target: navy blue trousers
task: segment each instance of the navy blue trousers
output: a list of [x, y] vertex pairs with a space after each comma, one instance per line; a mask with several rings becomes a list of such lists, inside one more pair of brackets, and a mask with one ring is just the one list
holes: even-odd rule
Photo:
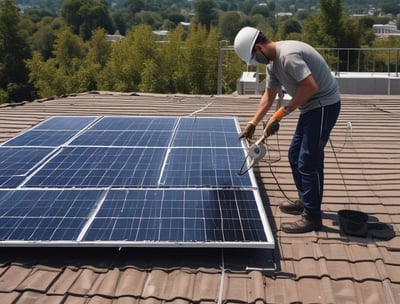
[[340, 101], [332, 105], [322, 107], [312, 110], [300, 115], [294, 135], [288, 153], [288, 158], [290, 163], [295, 184], [299, 194], [299, 198], [304, 202], [304, 215], [308, 218], [321, 218], [321, 205], [323, 196], [324, 176], [324, 150], [332, 130], [336, 122], [340, 112]]

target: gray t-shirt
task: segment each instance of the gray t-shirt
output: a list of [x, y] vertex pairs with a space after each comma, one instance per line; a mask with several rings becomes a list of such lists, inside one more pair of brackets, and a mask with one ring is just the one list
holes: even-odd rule
[[315, 80], [319, 88], [317, 92], [306, 103], [299, 107], [300, 112], [303, 113], [316, 108], [333, 104], [340, 100], [340, 91], [336, 79], [332, 74], [329, 67], [323, 57], [313, 48], [308, 44], [298, 41], [287, 40], [276, 42], [276, 59], [267, 65], [267, 70], [268, 76], [267, 87], [272, 88], [281, 88], [281, 85], [292, 97], [296, 93], [299, 83], [311, 74]]

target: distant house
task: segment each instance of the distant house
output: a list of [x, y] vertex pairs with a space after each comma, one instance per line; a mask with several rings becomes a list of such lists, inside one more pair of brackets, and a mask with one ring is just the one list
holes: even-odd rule
[[374, 24], [373, 26], [373, 30], [376, 36], [400, 36], [400, 30], [397, 29], [396, 25], [390, 24]]
[[115, 35], [107, 35], [107, 39], [112, 42], [116, 42], [121, 40], [125, 38], [123, 35], [117, 34]]

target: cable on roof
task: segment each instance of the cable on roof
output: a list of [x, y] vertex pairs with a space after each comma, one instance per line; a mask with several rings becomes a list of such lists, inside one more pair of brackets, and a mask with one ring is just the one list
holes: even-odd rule
[[[268, 158], [262, 160], [268, 165], [271, 174], [279, 190], [287, 200], [293, 203], [294, 201], [289, 198], [281, 186], [278, 179], [273, 171], [272, 164], [279, 162], [281, 159], [281, 154], [279, 142], [279, 135], [280, 134], [276, 133], [277, 145], [277, 150], [279, 155], [277, 159], [272, 159], [270, 154], [271, 148], [270, 150], [270, 145], [266, 142], [267, 148], [267, 154]], [[341, 169], [339, 165], [339, 161], [337, 155], [339, 152], [343, 151], [349, 139], [349, 132], [350, 134], [350, 139], [352, 139], [352, 126], [351, 121], [347, 122], [347, 126], [346, 130], [345, 137], [343, 145], [337, 150], [333, 143], [330, 136], [328, 140], [332, 149], [336, 163], [339, 169], [339, 171], [343, 181], [344, 181], [344, 176]], [[346, 185], [344, 185], [346, 190], [347, 191]]]

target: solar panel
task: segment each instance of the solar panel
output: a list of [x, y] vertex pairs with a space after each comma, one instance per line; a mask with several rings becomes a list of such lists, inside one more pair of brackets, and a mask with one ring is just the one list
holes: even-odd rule
[[103, 191], [99, 190], [57, 190], [48, 189], [44, 190], [18, 190], [0, 191], [0, 238], [2, 242], [19, 242], [39, 241], [43, 242], [54, 241], [63, 241], [67, 242], [76, 241], [80, 233], [88, 219], [95, 205]]
[[65, 143], [82, 129], [86, 127], [96, 119], [96, 117], [85, 117], [87, 116], [80, 117], [68, 116], [64, 117], [60, 116], [51, 118], [31, 129], [10, 140], [3, 144], [3, 146], [32, 146], [36, 147], [45, 146], [57, 147]]
[[156, 186], [164, 157], [165, 149], [155, 148], [140, 148], [88, 147], [83, 147], [64, 147], [38, 171], [23, 185], [26, 187], [81, 187], [85, 188], [90, 187], [133, 187]]
[[46, 159], [53, 150], [54, 149], [48, 148], [27, 147], [23, 148], [13, 147], [14, 148], [6, 147], [1, 147], [0, 152], [0, 188], [18, 187], [21, 183], [38, 165], [39, 164]]
[[155, 131], [147, 130], [146, 132], [140, 131], [124, 131], [92, 130], [88, 130], [72, 141], [71, 145], [84, 146], [103, 146], [108, 147], [112, 146], [127, 147], [167, 147], [171, 139], [171, 132], [160, 130]]
[[34, 130], [46, 130], [50, 131], [63, 130], [79, 131], [85, 128], [95, 121], [100, 117], [92, 116], [54, 116], [56, 117], [51, 117], [43, 122], [39, 124], [29, 131]]
[[217, 149], [200, 147], [198, 148], [180, 148], [172, 149], [168, 156], [164, 172], [161, 180], [161, 184], [166, 186], [201, 187], [218, 187], [222, 188], [231, 187], [251, 187], [250, 175], [238, 176], [237, 171], [243, 161], [243, 151], [240, 149], [226, 148]]
[[247, 242], [255, 244], [267, 241], [255, 201], [254, 193], [250, 190], [244, 191], [240, 190], [202, 189], [183, 190], [179, 189], [172, 190], [168, 189], [148, 190], [113, 190], [107, 196], [102, 206], [82, 241], [124, 241], [128, 240], [134, 242], [225, 242]]
[[249, 247], [274, 248], [274, 242], [252, 170], [240, 177], [237, 173], [245, 157], [244, 145], [238, 139], [239, 126], [237, 120], [231, 117], [154, 117], [108, 116], [104, 117], [86, 116], [60, 116], [49, 119], [0, 146], [0, 245], [7, 246], [154, 246]]

